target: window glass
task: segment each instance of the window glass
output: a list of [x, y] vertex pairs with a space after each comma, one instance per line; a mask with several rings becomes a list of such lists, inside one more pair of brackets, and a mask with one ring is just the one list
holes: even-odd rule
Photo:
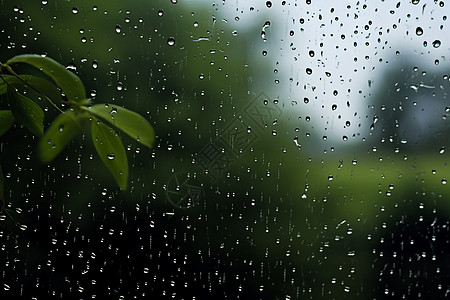
[[[2, 2], [0, 37], [1, 78], [12, 75], [5, 62], [19, 54], [36, 54], [54, 59], [80, 78], [93, 104], [105, 103], [134, 111], [147, 119], [157, 135], [151, 149], [119, 129], [129, 167], [126, 189], [116, 183], [116, 178], [97, 154], [90, 130], [83, 130], [51, 163], [41, 163], [37, 147], [39, 140], [16, 113], [16, 123], [0, 137], [2, 209], [0, 213], [0, 294], [4, 299], [95, 298], [133, 299], [145, 297], [183, 299], [386, 299], [444, 298], [450, 296], [450, 212], [448, 180], [450, 78], [448, 20], [449, 4], [444, 1], [206, 1], [62, 1], [55, 0]], [[55, 107], [40, 94], [28, 89], [25, 93], [45, 112], [44, 129], [67, 107], [70, 95], [61, 85]], [[10, 64], [15, 73], [42, 76], [42, 71], [23, 64]], [[15, 110], [11, 102], [2, 78], [1, 111]], [[0, 128], [8, 122], [9, 113], [1, 113]], [[91, 114], [87, 123], [97, 124]], [[42, 77], [52, 81], [52, 73]]]

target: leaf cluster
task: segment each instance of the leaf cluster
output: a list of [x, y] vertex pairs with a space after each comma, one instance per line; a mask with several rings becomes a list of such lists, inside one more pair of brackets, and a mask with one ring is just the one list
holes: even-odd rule
[[[93, 144], [104, 165], [108, 168], [120, 188], [126, 191], [128, 180], [128, 162], [125, 149], [117, 131], [121, 131], [140, 143], [151, 148], [155, 139], [154, 129], [145, 118], [138, 114], [123, 107], [110, 104], [92, 104], [92, 100], [86, 97], [85, 87], [79, 77], [59, 63], [49, 57], [31, 54], [16, 56], [1, 64], [0, 83], [0, 95], [6, 95], [7, 103], [2, 103], [0, 111], [0, 136], [9, 130], [15, 122], [21, 124], [35, 136], [39, 138], [37, 149], [39, 159], [45, 163], [50, 163], [78, 135], [84, 130], [85, 124], [90, 122], [90, 130]], [[47, 101], [60, 112], [48, 128], [44, 128], [44, 112], [36, 99], [30, 99], [27, 93], [20, 92], [27, 89], [33, 90], [43, 99]], [[17, 74], [10, 66], [19, 63], [26, 64], [38, 69], [50, 80], [40, 76]], [[3, 175], [0, 179], [0, 192], [3, 193], [4, 186]], [[57, 104], [62, 103], [67, 109], [63, 111]], [[0, 195], [1, 201], [4, 195]]]

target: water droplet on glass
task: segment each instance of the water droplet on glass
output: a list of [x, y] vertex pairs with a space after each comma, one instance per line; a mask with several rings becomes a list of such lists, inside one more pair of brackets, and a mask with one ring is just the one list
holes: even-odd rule
[[74, 73], [77, 69], [77, 67], [72, 63], [71, 63], [65, 68], [68, 70], [74, 71]]
[[47, 5], [48, 3], [48, 1], [47, 0], [43, 0], [41, 1], [42, 5]]
[[162, 9], [158, 11], [158, 16], [161, 17], [163, 16], [164, 12]]
[[116, 89], [119, 91], [121, 91], [123, 88], [123, 83], [122, 82], [118, 82]]
[[59, 127], [59, 131], [62, 132], [64, 130], [64, 126], [62, 123]]
[[121, 31], [121, 26], [117, 24], [115, 27], [115, 31], [116, 33], [120, 33]]
[[307, 74], [310, 75], [312, 74], [312, 69], [311, 68], [307, 68], [306, 71]]
[[167, 44], [170, 46], [174, 46], [175, 44], [175, 39], [172, 37], [171, 37], [167, 40]]
[[417, 27], [416, 29], [416, 33], [419, 37], [420, 36], [423, 34], [423, 29], [421, 27]]
[[75, 6], [73, 9], [72, 7], [72, 12], [73, 14], [77, 14], [78, 12], [78, 10]]
[[329, 175], [328, 178], [329, 181], [332, 181], [333, 180], [333, 176], [331, 175]]
[[113, 160], [115, 158], [115, 154], [113, 153], [109, 154], [108, 153], [107, 157], [109, 160]]
[[436, 48], [440, 47], [441, 43], [441, 41], [439, 40], [434, 40], [432, 44], [434, 48]]
[[95, 69], [99, 68], [98, 67], [98, 63], [95, 59], [92, 64], [92, 67]]
[[272, 7], [272, 2], [271, 1], [267, 1], [266, 4], [267, 7], [270, 8]]
[[441, 182], [443, 185], [447, 184], [447, 182], [446, 178], [443, 178], [441, 181]]

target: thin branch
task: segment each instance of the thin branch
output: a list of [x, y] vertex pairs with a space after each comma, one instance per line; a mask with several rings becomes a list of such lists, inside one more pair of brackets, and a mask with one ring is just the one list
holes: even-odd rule
[[[63, 113], [63, 111], [46, 95], [38, 89], [34, 87], [30, 84], [21, 78], [9, 65], [5, 64], [1, 64], [2, 66], [3, 67], [7, 69], [11, 74], [17, 78], [25, 85], [31, 88], [32, 89], [48, 101], [60, 112]], [[9, 85], [3, 77], [2, 76], [3, 81], [8, 85]]]

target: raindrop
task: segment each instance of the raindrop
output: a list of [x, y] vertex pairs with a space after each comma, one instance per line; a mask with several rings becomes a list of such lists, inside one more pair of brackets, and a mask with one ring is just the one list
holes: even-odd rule
[[441, 43], [441, 41], [439, 40], [434, 40], [432, 44], [434, 48], [436, 48], [440, 47]]
[[423, 29], [421, 27], [417, 27], [416, 29], [416, 33], [419, 37], [420, 36], [423, 34]]
[[267, 1], [266, 4], [267, 7], [270, 8], [272, 7], [272, 2], [271, 1]]
[[307, 68], [306, 71], [307, 74], [310, 75], [312, 74], [312, 69], [311, 68]]
[[337, 108], [337, 104], [333, 104], [332, 106], [332, 110], [336, 110]]
[[123, 85], [122, 82], [118, 82], [116, 89], [119, 91], [121, 91], [123, 89]]
[[107, 155], [107, 157], [109, 160], [113, 160], [115, 158], [115, 154], [113, 153], [111, 153]]
[[332, 181], [333, 180], [333, 176], [331, 175], [329, 175], [328, 178], [329, 181]]
[[64, 130], [64, 126], [62, 123], [59, 127], [59, 131], [62, 132]]
[[78, 10], [75, 6], [73, 9], [72, 7], [72, 12], [73, 14], [77, 14], [78, 12]]
[[412, 0], [412, 4], [417, 5], [420, 1], [421, 0]]
[[41, 1], [42, 5], [47, 5], [48, 3], [48, 1], [47, 0], [43, 0]]
[[446, 178], [443, 178], [441, 181], [442, 184], [445, 185], [447, 184], [447, 182]]
[[98, 67], [98, 63], [95, 59], [92, 64], [92, 67], [95, 69], [99, 68]]
[[70, 70], [76, 72], [77, 68], [73, 63], [71, 63], [65, 68], [68, 70]]
[[174, 46], [175, 44], [175, 39], [172, 37], [171, 37], [167, 40], [167, 44], [170, 46]]
[[172, 5], [173, 4], [177, 4], [178, 0], [171, 0]]
[[121, 31], [121, 26], [117, 24], [115, 27], [115, 32], [119, 34]]

